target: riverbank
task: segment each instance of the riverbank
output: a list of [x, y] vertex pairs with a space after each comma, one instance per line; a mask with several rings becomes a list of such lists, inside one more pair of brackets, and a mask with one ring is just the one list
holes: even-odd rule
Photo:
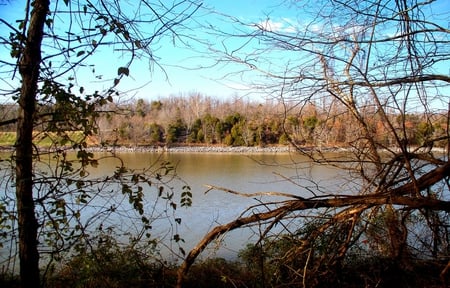
[[170, 153], [235, 153], [242, 154], [265, 153], [284, 153], [296, 151], [293, 147], [285, 145], [283, 146], [252, 147], [242, 146], [181, 146], [158, 146], [150, 147], [146, 146], [130, 147], [119, 146], [117, 147], [90, 147], [89, 150], [95, 152], [138, 152], [161, 153], [165, 152]]
[[[294, 147], [285, 145], [274, 146], [258, 147], [236, 146], [171, 146], [170, 147], [164, 146], [90, 146], [85, 149], [91, 152], [107, 152], [128, 153], [137, 152], [160, 153], [228, 153], [232, 154], [234, 153], [239, 154], [274, 153], [287, 153], [296, 151]], [[0, 146], [0, 152], [10, 152], [14, 150], [14, 147], [10, 146]], [[42, 147], [38, 149], [43, 152], [51, 151], [51, 149], [43, 148]], [[66, 147], [65, 150], [73, 150], [69, 147]]]
[[[349, 147], [327, 146], [316, 147], [312, 146], [301, 146], [295, 147], [291, 145], [270, 145], [262, 147], [260, 146], [235, 146], [213, 145], [192, 145], [174, 144], [170, 146], [165, 145], [139, 146], [99, 146], [95, 144], [91, 144], [85, 149], [90, 152], [104, 152], [127, 153], [139, 152], [144, 153], [218, 153], [241, 154], [277, 153], [281, 153], [302, 152], [306, 153], [315, 152], [349, 152], [354, 151], [354, 148]], [[13, 145], [8, 144], [6, 145], [0, 145], [0, 152], [11, 152], [15, 150]], [[380, 149], [380, 151], [401, 153], [400, 149], [396, 147], [393, 147], [389, 149]], [[38, 147], [40, 152], [51, 152], [55, 150], [45, 146]], [[419, 149], [414, 152], [419, 153], [430, 152], [425, 148], [410, 147], [411, 150]], [[431, 152], [440, 153], [446, 153], [447, 149], [434, 147]], [[58, 149], [67, 151], [74, 150], [76, 149], [68, 146], [67, 146], [65, 147], [61, 147]]]
[[[352, 151], [352, 148], [337, 147], [333, 146], [327, 147], [294, 147], [291, 145], [275, 145], [262, 147], [258, 146], [232, 146], [210, 145], [176, 145], [172, 146], [90, 146], [86, 148], [87, 151], [92, 152], [104, 152], [127, 153], [133, 153], [137, 152], [148, 153], [211, 153], [248, 154], [271, 153], [284, 153], [299, 152], [299, 150], [303, 152], [347, 152]], [[10, 152], [14, 151], [14, 147], [9, 145], [0, 146], [0, 152]], [[433, 148], [433, 152], [440, 153], [446, 152], [446, 149], [440, 148]], [[47, 152], [52, 150], [50, 149], [41, 147], [38, 149], [42, 152]], [[75, 150], [74, 148], [67, 147], [63, 150]], [[401, 150], [393, 148], [389, 150], [391, 151]], [[415, 151], [419, 153], [424, 151]]]

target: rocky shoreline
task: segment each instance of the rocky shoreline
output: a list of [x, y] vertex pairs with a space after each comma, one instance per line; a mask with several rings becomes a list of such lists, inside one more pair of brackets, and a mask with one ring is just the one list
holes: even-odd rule
[[[285, 145], [260, 147], [234, 146], [184, 146], [180, 145], [180, 146], [107, 146], [91, 146], [86, 148], [87, 151], [94, 152], [105, 152], [128, 153], [135, 152], [162, 153], [166, 152], [167, 153], [231, 153], [247, 154], [258, 153], [287, 153], [295, 151], [294, 147]], [[10, 152], [14, 151], [14, 147], [10, 146], [0, 146], [0, 152]], [[42, 152], [47, 152], [53, 150], [40, 147], [39, 150]], [[75, 151], [75, 148], [66, 147], [61, 149], [62, 150], [70, 151], [71, 150]]]
[[[181, 145], [177, 146], [95, 146], [87, 147], [86, 150], [92, 152], [102, 152], [125, 153], [134, 153], [138, 152], [143, 153], [197, 153], [246, 154], [271, 153], [285, 153], [298, 152], [295, 147], [288, 145], [278, 145], [261, 147], [257, 146], [252, 147], [242, 146], [222, 146], [218, 145], [204, 146], [200, 145], [196, 146], [186, 146]], [[310, 152], [314, 151], [327, 152], [348, 152], [352, 150], [351, 148], [335, 147], [299, 147], [304, 152]], [[0, 146], [0, 152], [9, 152], [14, 151], [14, 147], [8, 146]], [[442, 153], [446, 152], [446, 149], [440, 148], [434, 148], [432, 152]], [[40, 152], [47, 152], [52, 149], [39, 148]], [[62, 150], [71, 151], [75, 151], [74, 148], [67, 147]]]
[[121, 153], [132, 152], [138, 152], [161, 153], [165, 152], [168, 153], [217, 153], [244, 154], [267, 153], [286, 153], [295, 151], [294, 147], [288, 146], [276, 146], [258, 147], [236, 146], [173, 146], [169, 147], [165, 146], [149, 147], [130, 147], [118, 146], [116, 147], [93, 147], [89, 148], [90, 151], [97, 152], [117, 152]]

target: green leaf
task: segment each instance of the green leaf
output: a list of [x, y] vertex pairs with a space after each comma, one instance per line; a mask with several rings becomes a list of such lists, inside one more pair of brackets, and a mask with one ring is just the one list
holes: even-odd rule
[[184, 198], [192, 198], [192, 193], [188, 191], [184, 191], [186, 192], [182, 192], [181, 197]]
[[189, 198], [184, 198], [182, 199], [181, 200], [181, 207], [188, 207], [192, 206], [192, 200]]

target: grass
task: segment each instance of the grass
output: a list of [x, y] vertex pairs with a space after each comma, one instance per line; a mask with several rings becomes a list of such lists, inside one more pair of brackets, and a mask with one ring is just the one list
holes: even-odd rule
[[[55, 145], [55, 143], [59, 143], [59, 145], [64, 144], [68, 144], [71, 142], [79, 143], [84, 137], [82, 131], [75, 131], [71, 132], [67, 132], [68, 139], [64, 140], [64, 137], [59, 136], [55, 133], [48, 133], [34, 132], [34, 143], [39, 147], [44, 148], [48, 148]], [[12, 147], [15, 143], [16, 139], [16, 132], [0, 132], [0, 146]], [[90, 140], [90, 142], [88, 138], [88, 145], [96, 144], [94, 140]]]
[[16, 132], [0, 132], [0, 145], [3, 146], [13, 146], [16, 140]]

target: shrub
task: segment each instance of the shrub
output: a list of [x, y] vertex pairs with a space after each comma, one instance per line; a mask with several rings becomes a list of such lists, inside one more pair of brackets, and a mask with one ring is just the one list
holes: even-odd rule
[[[132, 244], [125, 246], [121, 246], [112, 236], [104, 234], [98, 237], [99, 243], [92, 249], [86, 249], [73, 256], [54, 273], [49, 278], [46, 286], [51, 287], [141, 287], [154, 287], [173, 286], [176, 282], [176, 277], [174, 266], [161, 261], [154, 257], [154, 251], [138, 248]], [[151, 247], [152, 243], [148, 243], [147, 247]]]

